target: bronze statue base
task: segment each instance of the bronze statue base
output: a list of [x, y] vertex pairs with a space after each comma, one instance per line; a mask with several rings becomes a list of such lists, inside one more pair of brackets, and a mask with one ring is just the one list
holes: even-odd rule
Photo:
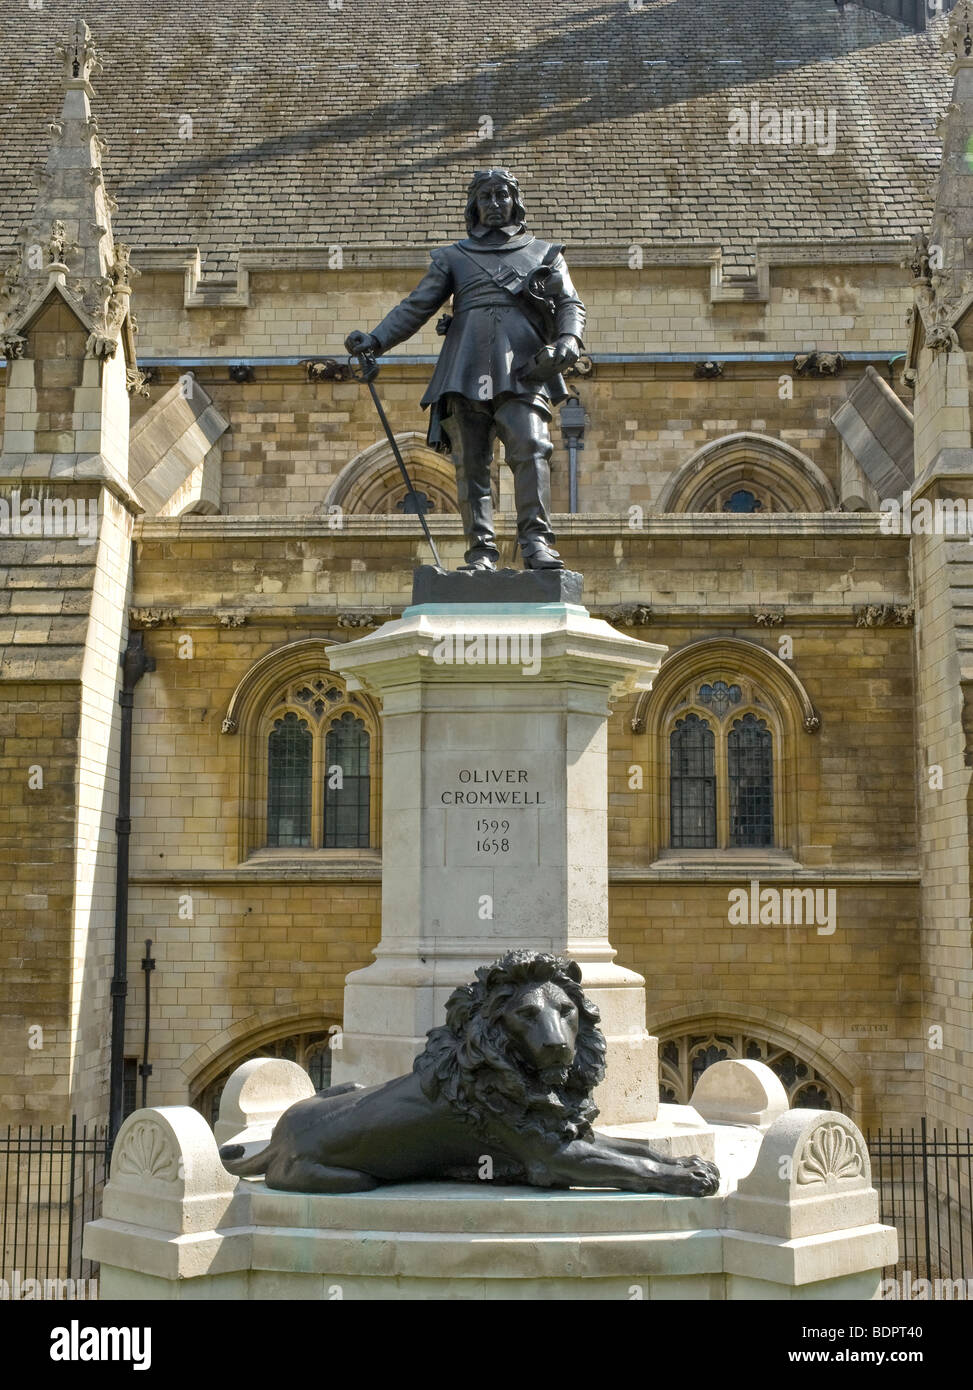
[[582, 601], [583, 575], [569, 570], [526, 570], [504, 569], [492, 571], [446, 571], [431, 564], [414, 570], [412, 605], [434, 604], [569, 604], [580, 605]]

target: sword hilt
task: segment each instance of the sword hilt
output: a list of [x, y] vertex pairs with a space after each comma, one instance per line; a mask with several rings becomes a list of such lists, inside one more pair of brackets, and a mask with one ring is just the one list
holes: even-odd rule
[[366, 382], [372, 382], [379, 374], [379, 369], [374, 353], [367, 350], [363, 350], [358, 353], [349, 356], [348, 360], [354, 379]]

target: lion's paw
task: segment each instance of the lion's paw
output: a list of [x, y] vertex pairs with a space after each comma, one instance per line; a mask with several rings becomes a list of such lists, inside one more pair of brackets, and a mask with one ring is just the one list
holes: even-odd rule
[[679, 1179], [679, 1190], [686, 1195], [700, 1197], [713, 1195], [718, 1191], [720, 1180], [719, 1173], [715, 1165], [697, 1156], [685, 1165]]

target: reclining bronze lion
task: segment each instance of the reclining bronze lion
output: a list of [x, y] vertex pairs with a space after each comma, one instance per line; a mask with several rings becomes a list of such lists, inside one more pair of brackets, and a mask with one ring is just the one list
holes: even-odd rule
[[243, 1145], [223, 1145], [219, 1155], [230, 1173], [248, 1177], [263, 1174], [268, 1187], [288, 1191], [337, 1193], [370, 1190], [382, 1184], [423, 1180], [490, 1180], [549, 1188], [596, 1187], [700, 1196], [716, 1192], [720, 1177], [714, 1165], [698, 1156], [669, 1160], [641, 1140], [614, 1138], [593, 1132], [592, 1123], [599, 1113], [590, 1095], [605, 1073], [605, 1040], [597, 1026], [600, 1014], [581, 989], [578, 964], [552, 955], [518, 949], [476, 972], [475, 982], [455, 990], [446, 1006], [446, 1025], [430, 1030], [427, 1044], [409, 1074], [377, 1086], [338, 1085], [292, 1105], [278, 1120], [267, 1148], [247, 1158]]

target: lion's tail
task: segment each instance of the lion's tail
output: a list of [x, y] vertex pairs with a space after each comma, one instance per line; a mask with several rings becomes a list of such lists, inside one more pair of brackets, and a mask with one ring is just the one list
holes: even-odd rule
[[268, 1146], [247, 1157], [245, 1145], [241, 1144], [229, 1144], [221, 1147], [219, 1151], [219, 1157], [227, 1171], [236, 1176], [247, 1177], [257, 1176], [266, 1172], [270, 1152]]

